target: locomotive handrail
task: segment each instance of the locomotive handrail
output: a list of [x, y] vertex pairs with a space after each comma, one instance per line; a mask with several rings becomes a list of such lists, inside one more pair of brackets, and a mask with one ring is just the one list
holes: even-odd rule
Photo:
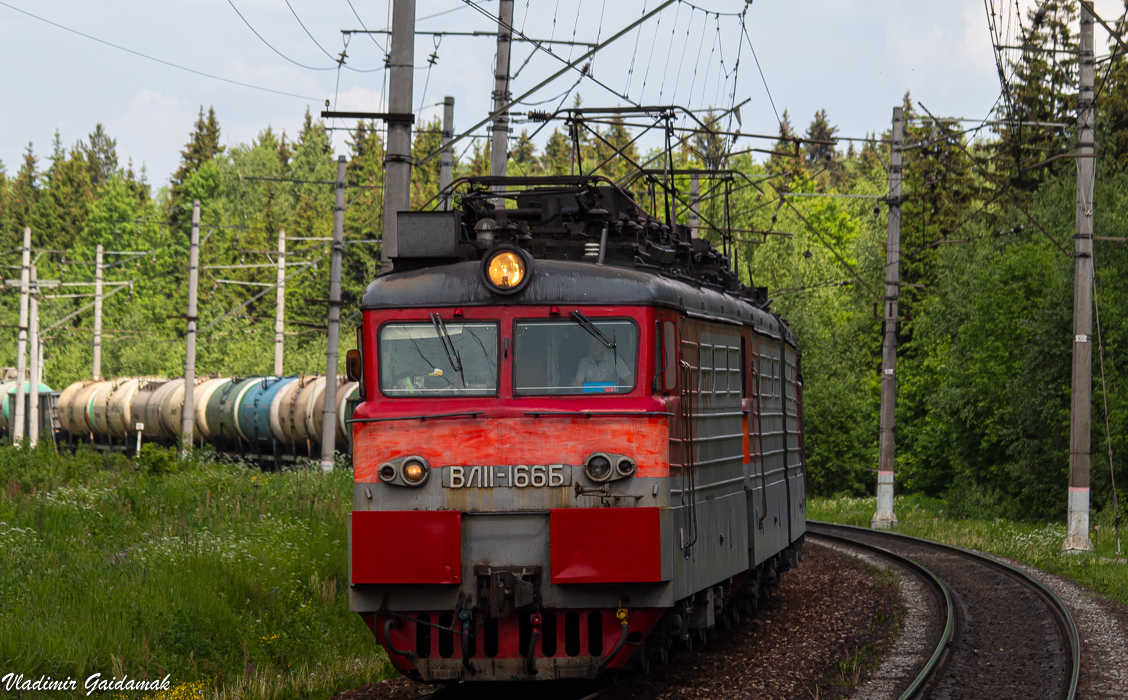
[[458, 417], [476, 417], [484, 414], [484, 411], [472, 411], [470, 412], [464, 412], [422, 415], [396, 417], [376, 418], [355, 418], [346, 420], [345, 424], [356, 423], [368, 423], [387, 422], [409, 420], [418, 420], [425, 421], [431, 419]]

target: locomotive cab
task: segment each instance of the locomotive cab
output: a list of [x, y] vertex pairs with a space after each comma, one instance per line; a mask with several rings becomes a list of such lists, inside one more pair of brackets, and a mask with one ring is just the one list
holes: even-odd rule
[[[657, 658], [747, 608], [799, 555], [805, 502], [798, 353], [782, 320], [766, 311], [762, 293], [736, 284], [727, 289], [696, 284], [683, 265], [705, 267], [703, 251], [720, 258], [682, 229], [643, 239], [635, 231], [655, 223], [624, 192], [597, 178], [561, 178], [554, 190], [519, 191], [514, 209], [495, 208], [485, 178], [472, 182], [460, 212], [400, 213], [401, 242], [396, 271], [376, 279], [365, 294], [359, 338], [364, 402], [354, 412], [354, 506], [349, 535], [351, 609], [360, 613], [401, 673], [427, 681], [578, 678]], [[641, 261], [668, 258], [666, 275]]]

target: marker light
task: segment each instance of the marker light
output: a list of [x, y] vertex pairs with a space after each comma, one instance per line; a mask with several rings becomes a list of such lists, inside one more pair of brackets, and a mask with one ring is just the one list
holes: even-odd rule
[[402, 470], [402, 474], [404, 481], [411, 485], [420, 485], [426, 476], [426, 471], [423, 465], [417, 461], [410, 461], [405, 463]]
[[528, 253], [514, 246], [503, 245], [494, 249], [484, 258], [482, 266], [483, 277], [494, 292], [502, 294], [510, 294], [519, 291], [528, 282], [531, 272], [531, 258]]
[[385, 464], [380, 467], [378, 474], [382, 481], [389, 482], [394, 481], [396, 474], [396, 469], [390, 464]]
[[629, 458], [626, 457], [619, 459], [616, 465], [616, 470], [617, 474], [623, 477], [629, 476], [635, 473], [637, 466], [635, 462]]

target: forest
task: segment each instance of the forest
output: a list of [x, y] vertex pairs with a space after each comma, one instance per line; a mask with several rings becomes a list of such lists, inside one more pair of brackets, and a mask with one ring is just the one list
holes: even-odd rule
[[[897, 428], [897, 491], [945, 499], [951, 511], [1027, 519], [1061, 518], [1065, 512], [1068, 458], [1076, 166], [1067, 156], [1076, 146], [1076, 8], [1063, 0], [1053, 13], [1034, 18], [1011, 81], [990, 116], [979, 122], [957, 121], [905, 94]], [[268, 374], [272, 365], [274, 294], [236, 309], [264, 288], [231, 282], [273, 283], [278, 230], [287, 232], [289, 271], [303, 270], [287, 286], [286, 374], [323, 372], [328, 253], [336, 164], [330, 133], [344, 140], [348, 161], [343, 294], [346, 343], [363, 289], [379, 272], [384, 144], [376, 123], [359, 122], [347, 132], [332, 132], [308, 113], [295, 136], [265, 128], [249, 143], [223, 144], [220, 115], [202, 107], [170, 180], [155, 183], [117, 153], [115, 139], [100, 126], [82, 139], [57, 134], [47, 151], [29, 144], [20, 164], [0, 164], [0, 261], [9, 279], [17, 276], [23, 227], [31, 227], [40, 280], [91, 282], [96, 244], [108, 250], [106, 282], [133, 282], [105, 301], [103, 375], [176, 375], [183, 372], [188, 238], [192, 200], [202, 202], [199, 373]], [[885, 124], [847, 141], [821, 109], [803, 129], [784, 111], [775, 144], [698, 131], [676, 148], [675, 168], [726, 167], [757, 183], [732, 187], [728, 221], [736, 233], [735, 256], [743, 281], [768, 288], [775, 309], [787, 319], [801, 346], [810, 492], [824, 495], [873, 493], [876, 476], [890, 130]], [[1119, 456], [1128, 450], [1128, 389], [1122, 369], [1128, 317], [1128, 58], [1117, 52], [1098, 64], [1095, 231], [1095, 254], [1096, 341], [1093, 345], [1093, 508], [1109, 508], [1113, 470], [1122, 484], [1128, 474]], [[658, 152], [639, 152], [630, 125], [611, 119], [577, 142], [559, 127], [538, 147], [525, 123], [517, 123], [510, 141], [509, 174], [567, 174], [579, 163], [608, 162], [601, 172], [615, 179]], [[45, 382], [56, 389], [91, 375], [91, 316], [87, 310], [45, 333]], [[0, 365], [14, 366], [19, 293], [9, 285], [0, 294]], [[69, 287], [43, 295], [41, 327], [49, 328], [91, 301]], [[412, 206], [430, 203], [438, 188], [438, 158], [412, 170]], [[455, 175], [487, 174], [489, 141], [476, 139], [457, 155]], [[413, 152], [428, 155], [442, 143], [438, 120], [416, 125]], [[703, 220], [721, 221], [720, 198], [703, 199]], [[703, 120], [735, 129], [731, 114], [719, 110]], [[720, 233], [705, 226], [701, 235], [720, 241]], [[688, 177], [677, 177], [677, 189], [688, 191]]]

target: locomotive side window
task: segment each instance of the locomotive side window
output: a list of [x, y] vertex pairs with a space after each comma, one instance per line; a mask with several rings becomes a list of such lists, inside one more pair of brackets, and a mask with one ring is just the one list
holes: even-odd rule
[[638, 327], [629, 319], [585, 318], [599, 335], [571, 320], [545, 321], [517, 320], [515, 324], [514, 363], [514, 388], [516, 394], [533, 395], [610, 394], [630, 393], [635, 385], [637, 371]]
[[424, 396], [473, 396], [496, 395], [498, 384], [498, 324], [485, 322], [451, 322], [446, 324], [426, 323], [389, 323], [380, 328], [378, 340], [380, 357], [380, 388], [385, 395], [393, 397]]

